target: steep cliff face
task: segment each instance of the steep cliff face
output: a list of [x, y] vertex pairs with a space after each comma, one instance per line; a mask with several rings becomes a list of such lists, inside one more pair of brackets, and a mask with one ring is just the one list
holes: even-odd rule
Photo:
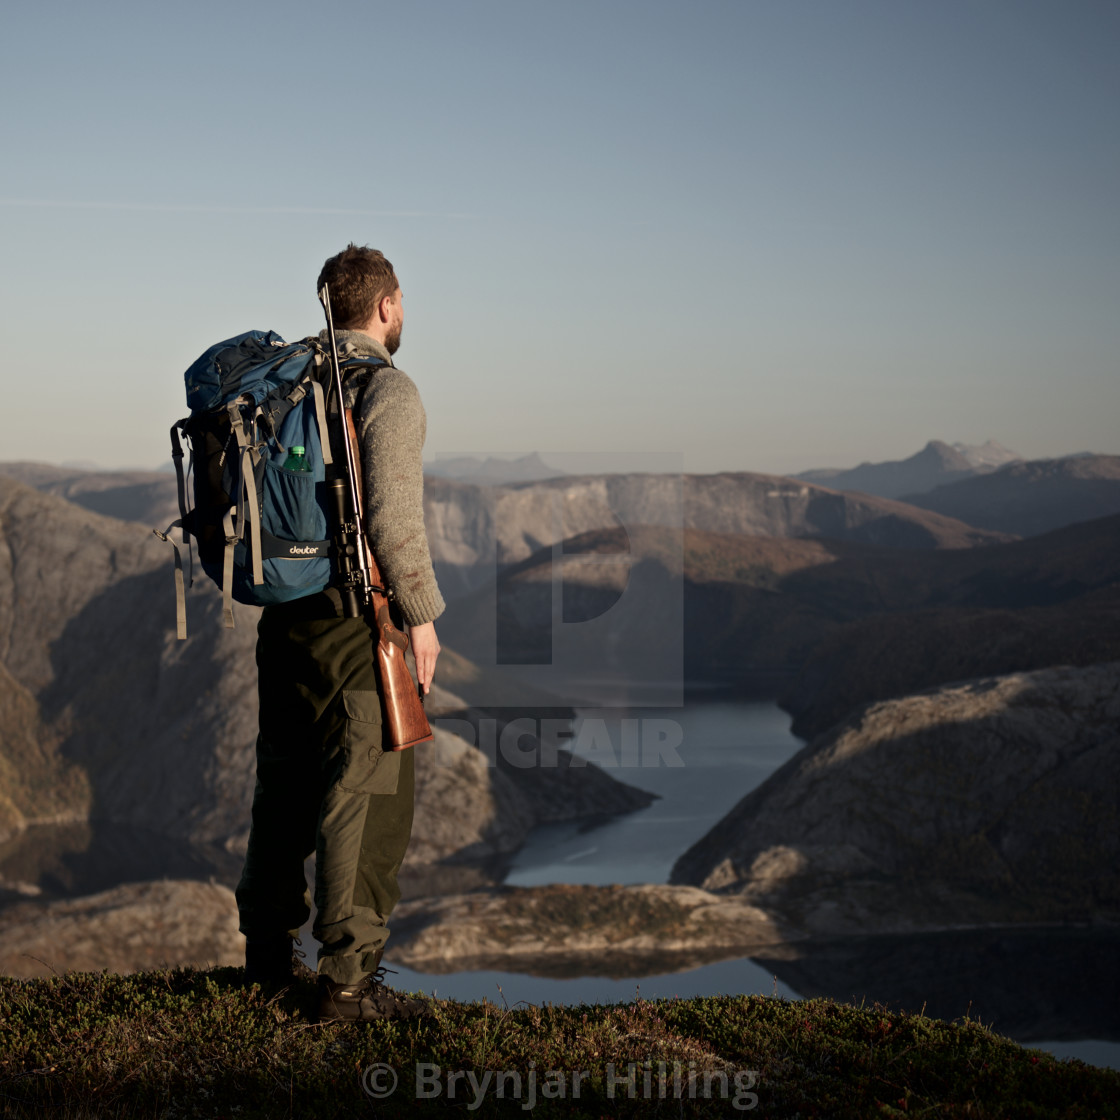
[[828, 933], [940, 927], [986, 921], [1120, 920], [1120, 662], [1079, 669], [1061, 668], [975, 680], [864, 707], [805, 747], [678, 860], [670, 881], [743, 896], [807, 930]]
[[430, 477], [425, 485], [426, 515], [434, 560], [443, 585], [455, 596], [492, 582], [495, 570], [524, 560], [544, 546], [594, 530], [650, 526], [765, 537], [818, 537], [904, 549], [968, 548], [1010, 539], [1007, 535], [978, 530], [961, 522], [894, 501], [865, 494], [845, 493], [789, 478], [749, 473], [680, 476], [649, 474], [578, 476], [497, 487], [479, 487]]
[[[174, 639], [174, 594], [170, 576], [171, 550], [140, 525], [99, 516], [68, 502], [0, 477], [0, 527], [4, 545], [0, 575], [0, 631], [6, 639], [0, 656], [11, 679], [37, 707], [37, 724], [31, 733], [41, 753], [82, 774], [87, 797], [77, 809], [88, 815], [200, 841], [224, 843], [243, 830], [249, 792], [245, 788], [255, 730], [254, 611], [238, 609], [238, 628], [229, 632], [220, 627], [218, 595], [201, 581], [190, 595], [190, 638], [181, 644]], [[25, 751], [25, 779], [42, 785], [41, 769]]]
[[34, 822], [55, 824], [85, 817], [91, 796], [85, 773], [59, 756], [55, 737], [40, 723], [38, 705], [30, 692], [16, 681], [4, 666], [0, 664], [0, 843]]
[[5, 776], [0, 827], [5, 833], [35, 821], [62, 820], [85, 815], [91, 807], [92, 791], [84, 770], [65, 750], [74, 713], [69, 704], [57, 704], [52, 690], [74, 654], [63, 639], [70, 624], [113, 586], [142, 576], [166, 558], [153, 537], [137, 526], [118, 525], [7, 479], [0, 478], [0, 722], [0, 764]]

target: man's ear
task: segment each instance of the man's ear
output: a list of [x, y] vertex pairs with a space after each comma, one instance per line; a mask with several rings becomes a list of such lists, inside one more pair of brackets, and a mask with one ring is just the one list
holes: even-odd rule
[[381, 323], [389, 323], [392, 319], [393, 296], [383, 296], [378, 303], [378, 312]]

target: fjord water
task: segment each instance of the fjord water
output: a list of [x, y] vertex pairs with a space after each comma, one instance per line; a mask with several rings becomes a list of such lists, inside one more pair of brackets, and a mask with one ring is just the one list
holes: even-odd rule
[[[798, 946], [796, 961], [739, 959], [636, 978], [591, 977], [557, 978], [496, 971], [426, 974], [391, 964], [392, 942], [386, 952], [396, 986], [458, 999], [488, 999], [501, 1003], [612, 1003], [632, 999], [721, 994], [826, 995], [839, 1000], [875, 1001], [950, 1018], [970, 1013], [1000, 1032], [1058, 1054], [1120, 1069], [1119, 943], [1114, 935], [1080, 931], [1003, 929], [885, 937], [849, 938]], [[573, 753], [591, 758], [618, 779], [659, 795], [647, 809], [603, 821], [575, 822], [537, 827], [513, 859], [505, 881], [508, 885], [665, 883], [676, 858], [804, 745], [790, 730], [790, 717], [771, 701], [693, 701], [677, 709], [602, 709], [581, 711]], [[665, 743], [662, 749], [625, 749], [624, 720]], [[680, 743], [672, 751], [674, 725], [679, 727]]]
[[[800, 749], [804, 743], [789, 732], [790, 717], [771, 702], [724, 702], [691, 703], [688, 707], [633, 710], [601, 709], [581, 711], [572, 754], [595, 760], [618, 780], [656, 794], [659, 798], [645, 809], [596, 824], [573, 822], [536, 828], [516, 855], [505, 881], [510, 886], [531, 886], [549, 883], [620, 884], [667, 882], [674, 861], [743, 798]], [[637, 733], [638, 750], [627, 752], [624, 742], [627, 723]]]

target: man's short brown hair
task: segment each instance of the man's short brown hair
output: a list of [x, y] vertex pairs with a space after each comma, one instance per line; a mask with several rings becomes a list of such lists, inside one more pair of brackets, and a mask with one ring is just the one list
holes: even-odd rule
[[333, 320], [338, 329], [361, 329], [371, 322], [381, 298], [393, 296], [399, 286], [393, 267], [380, 251], [351, 243], [341, 252], [326, 261], [319, 275], [316, 290], [320, 291], [328, 283]]

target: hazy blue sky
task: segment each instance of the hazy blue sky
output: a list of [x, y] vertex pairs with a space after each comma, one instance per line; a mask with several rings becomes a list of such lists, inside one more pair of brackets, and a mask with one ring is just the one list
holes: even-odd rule
[[153, 466], [167, 459], [167, 426], [184, 413], [181, 370], [213, 341], [256, 327], [297, 338], [321, 326], [313, 284], [321, 262], [351, 239], [382, 248], [397, 266], [405, 294], [406, 326], [398, 361], [420, 384], [429, 415], [427, 454], [514, 452], [678, 452], [689, 470], [752, 469], [778, 472], [906, 456], [930, 439], [1003, 442], [1030, 458], [1082, 450], [1120, 453], [1120, 66], [1120, 4], [1077, 0], [859, 0], [662, 3], [59, 3], [46, 1], [7, 10], [1, 47], [0, 300], [6, 344], [0, 457]]

